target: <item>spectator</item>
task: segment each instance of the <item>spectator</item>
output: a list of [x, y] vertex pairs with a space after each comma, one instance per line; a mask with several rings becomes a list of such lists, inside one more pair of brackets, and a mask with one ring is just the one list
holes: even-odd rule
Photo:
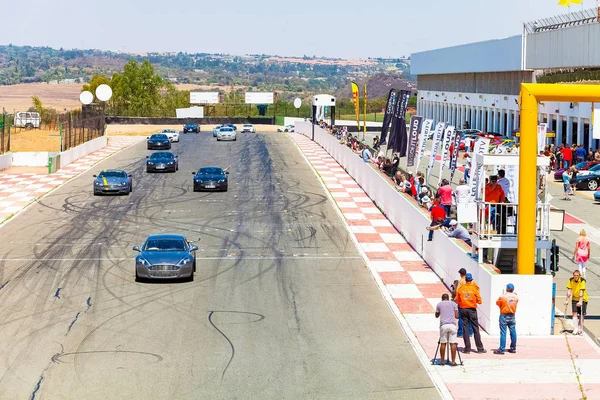
[[506, 198], [507, 196], [507, 199], [510, 195], [511, 190], [510, 186], [510, 182], [505, 176], [505, 170], [503, 169], [499, 169], [498, 172], [498, 180], [497, 182], [503, 190]]
[[412, 196], [412, 182], [414, 182], [412, 175], [410, 172], [407, 172], [408, 175], [405, 175], [405, 178], [403, 184], [405, 194], [406, 193]]
[[460, 179], [459, 184], [454, 191], [454, 199], [456, 204], [465, 203], [469, 201], [470, 196], [470, 192], [469, 187], [466, 183], [464, 179]]
[[404, 179], [404, 175], [401, 171], [397, 171], [393, 179], [394, 183], [399, 186], [403, 184], [405, 177]]
[[367, 163], [372, 159], [372, 155], [368, 148], [368, 147], [363, 145], [362, 147], [361, 145], [362, 150], [361, 151], [361, 156], [364, 162]]
[[[431, 221], [430, 227], [437, 227], [442, 224], [442, 223], [446, 217], [446, 212], [444, 208], [439, 205], [435, 205], [430, 209]], [[429, 229], [428, 241], [433, 241], [433, 229]]]
[[444, 365], [447, 344], [450, 344], [451, 354], [451, 365], [456, 367], [456, 354], [458, 341], [457, 338], [457, 333], [456, 320], [458, 317], [458, 309], [456, 303], [449, 300], [449, 295], [445, 293], [441, 297], [442, 301], [436, 305], [435, 317], [440, 319], [440, 335], [439, 339], [440, 347], [440, 365]]
[[449, 217], [450, 215], [452, 203], [452, 188], [447, 179], [442, 179], [440, 188], [438, 190], [438, 194], [442, 206], [446, 212], [446, 217]]
[[489, 208], [490, 222], [494, 225], [497, 232], [501, 233], [505, 233], [506, 221], [506, 216], [504, 212], [497, 220], [496, 214], [503, 211], [497, 205], [506, 201], [506, 197], [501, 186], [497, 184], [498, 179], [496, 175], [491, 175], [488, 183], [485, 188], [485, 202], [490, 204]]
[[574, 252], [574, 258], [575, 262], [577, 262], [580, 274], [585, 280], [586, 276], [586, 263], [590, 257], [591, 251], [591, 247], [589, 238], [588, 238], [585, 230], [581, 228], [580, 234], [576, 241]]
[[392, 162], [392, 176], [395, 175], [395, 174], [398, 169], [400, 158], [398, 153], [394, 153], [393, 155]]
[[471, 161], [470, 155], [467, 152], [464, 157], [465, 157], [465, 169], [464, 173], [463, 178], [465, 182], [468, 182], [470, 177]]
[[518, 142], [514, 144], [516, 145], [511, 149], [510, 153], [513, 154], [519, 154], [520, 150], [520, 145]]
[[427, 196], [423, 196], [420, 200], [421, 205], [428, 210], [429, 210], [432, 208], [432, 204], [431, 199]]
[[599, 162], [600, 162], [600, 149], [597, 149], [595, 153], [594, 154], [594, 161]]
[[590, 161], [588, 162], [594, 161], [594, 152], [590, 149], [586, 158], [586, 161]]
[[578, 174], [578, 171], [574, 164], [571, 168], [570, 185], [571, 186], [570, 195], [574, 195], [576, 191], [576, 178]]
[[579, 270], [575, 270], [572, 277], [569, 280], [567, 284], [567, 296], [565, 305], [568, 305], [569, 299], [572, 298], [572, 304], [573, 332], [574, 335], [580, 335], [583, 333], [584, 317], [586, 313], [588, 301], [588, 296], [586, 288], [586, 280], [582, 278]]
[[470, 235], [466, 228], [453, 219], [449, 224], [451, 230], [447, 237], [456, 238], [464, 241], [467, 245], [472, 246], [472, 242], [470, 238]]
[[[466, 283], [460, 286], [457, 290], [456, 298], [458, 306], [461, 311], [461, 317], [463, 324], [463, 329], [469, 329], [472, 325], [475, 342], [477, 349], [477, 353], [486, 353], [481, 340], [477, 315], [477, 304], [481, 304], [482, 302], [478, 286], [474, 285], [472, 274], [467, 273], [465, 277]], [[471, 352], [471, 346], [470, 337], [467, 335], [463, 335], [464, 344], [465, 344], [463, 352], [467, 354]]]
[[571, 189], [570, 180], [571, 182], [571, 173], [569, 168], [565, 169], [562, 175], [563, 185], [563, 200], [571, 201], [569, 200], [572, 200], [568, 197], [570, 193]]
[[496, 303], [500, 309], [499, 326], [500, 324], [500, 343], [499, 348], [493, 351], [493, 353], [503, 355], [505, 351], [506, 343], [506, 331], [508, 326], [510, 333], [511, 342], [508, 351], [510, 353], [516, 353], [517, 336], [516, 331], [516, 320], [515, 316], [518, 302], [518, 297], [514, 292], [514, 285], [510, 283], [506, 287], [506, 293], [499, 297]]
[[584, 145], [580, 145], [576, 147], [575, 153], [577, 158], [577, 162], [584, 162], [587, 154], [587, 152], [583, 146]]
[[566, 169], [570, 167], [572, 163], [573, 158], [573, 154], [572, 150], [563, 143], [562, 148], [562, 149], [558, 151], [560, 152], [562, 157], [563, 163], [563, 167]]

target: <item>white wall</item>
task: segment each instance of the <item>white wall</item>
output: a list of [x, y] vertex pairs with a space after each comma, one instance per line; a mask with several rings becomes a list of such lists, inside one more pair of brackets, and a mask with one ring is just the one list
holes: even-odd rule
[[11, 167], [12, 163], [13, 156], [11, 152], [1, 155], [0, 156], [0, 170], [2, 170], [7, 169]]
[[[305, 118], [291, 117], [284, 117], [284, 126], [291, 125], [297, 122], [304, 122]], [[336, 125], [356, 125], [356, 121], [344, 120], [336, 120]], [[383, 122], [367, 121], [366, 125], [369, 127], [382, 127]], [[384, 114], [381, 112], [381, 119], [383, 119]], [[363, 123], [361, 119], [361, 128]], [[329, 119], [325, 119], [328, 123]]]
[[14, 152], [13, 155], [12, 166], [19, 166], [42, 167], [48, 165], [49, 152]]
[[103, 136], [98, 138], [94, 139], [75, 147], [64, 152], [60, 153], [60, 169], [84, 156], [107, 146], [108, 140], [108, 136]]
[[[339, 162], [365, 191], [372, 200], [381, 208], [392, 223], [404, 236], [407, 241], [424, 259], [448, 286], [458, 277], [458, 270], [463, 267], [473, 274], [475, 280], [481, 288], [483, 303], [478, 309], [479, 323], [489, 334], [499, 335], [498, 317], [499, 311], [495, 303], [507, 283], [513, 283], [520, 298], [517, 316], [517, 328], [520, 335], [544, 335], [550, 333], [552, 302], [552, 277], [548, 275], [500, 275], [484, 266], [479, 265], [452, 239], [440, 232], [435, 232], [433, 242], [427, 242], [425, 227], [429, 226], [430, 220], [428, 214], [405, 195], [398, 193], [388, 180], [384, 179], [378, 172], [365, 163], [346, 146], [339, 144], [337, 140], [319, 127], [315, 127], [315, 140]], [[297, 122], [295, 131], [311, 138], [311, 124], [306, 122]]]

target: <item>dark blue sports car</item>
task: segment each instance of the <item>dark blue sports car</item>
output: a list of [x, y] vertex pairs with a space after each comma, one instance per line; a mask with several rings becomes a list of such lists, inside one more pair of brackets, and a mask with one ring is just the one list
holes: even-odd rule
[[198, 250], [197, 246], [187, 240], [183, 235], [173, 234], [159, 234], [148, 236], [144, 244], [138, 246], [134, 246], [133, 250], [139, 252], [135, 260], [135, 277], [138, 282], [144, 279], [157, 279], [162, 280], [184, 278], [193, 281], [196, 268], [196, 261], [194, 252]]
[[146, 169], [147, 172], [161, 172], [163, 171], [174, 172], [178, 170], [178, 159], [172, 152], [154, 152], [151, 156], [147, 156]]
[[93, 188], [94, 195], [107, 194], [124, 194], [128, 195], [132, 190], [132, 177], [123, 170], [113, 169], [104, 170], [98, 175], [93, 175], [94, 179]]
[[575, 184], [577, 189], [589, 190], [593, 191], [597, 190], [600, 186], [600, 163], [588, 169], [589, 170], [579, 171], [575, 179], [570, 182]]
[[228, 191], [228, 172], [219, 167], [202, 167], [194, 174], [193, 191], [210, 190]]
[[199, 133], [200, 131], [200, 126], [197, 124], [186, 124], [183, 129], [183, 132], [184, 134], [190, 132]]
[[169, 138], [166, 134], [154, 134], [148, 138], [147, 143], [147, 148], [148, 150], [155, 149], [171, 149], [171, 142]]

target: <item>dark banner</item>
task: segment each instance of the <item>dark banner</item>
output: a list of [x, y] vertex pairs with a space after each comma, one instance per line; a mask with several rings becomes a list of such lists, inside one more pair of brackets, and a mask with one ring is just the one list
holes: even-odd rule
[[397, 98], [394, 116], [392, 123], [390, 142], [388, 148], [392, 148], [394, 152], [398, 152], [400, 157], [405, 157], [407, 152], [408, 138], [406, 127], [405, 115], [408, 105], [408, 100], [410, 95], [410, 91], [401, 91]]
[[451, 155], [450, 164], [450, 168], [451, 172], [450, 177], [450, 181], [451, 183], [457, 166], [457, 161], [459, 152], [459, 148], [461, 139], [461, 135], [457, 132], [454, 139], [453, 147], [453, 151]]
[[396, 93], [396, 99], [390, 119], [391, 124], [389, 142], [387, 148], [393, 150], [396, 145], [397, 148], [396, 142], [398, 138], [397, 134], [397, 130], [399, 125], [399, 120], [401, 103], [404, 91], [401, 91]]
[[408, 146], [408, 155], [407, 166], [410, 167], [414, 166], [414, 160], [416, 155], [418, 140], [419, 133], [421, 129], [421, 125], [423, 118], [419, 116], [412, 116], [411, 118], [409, 135]]
[[380, 138], [380, 142], [382, 145], [385, 144], [388, 132], [389, 127], [394, 111], [396, 100], [396, 92], [394, 89], [390, 89], [386, 106]]

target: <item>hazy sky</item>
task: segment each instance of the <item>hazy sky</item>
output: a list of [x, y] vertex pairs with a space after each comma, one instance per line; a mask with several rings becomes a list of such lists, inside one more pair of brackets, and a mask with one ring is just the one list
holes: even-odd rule
[[[302, 56], [309, 55], [350, 58], [383, 57], [396, 57], [420, 51], [483, 40], [501, 38], [521, 33], [523, 22], [567, 12], [567, 8], [556, 5], [559, 0], [347, 0], [343, 1], [237, 0], [208, 1], [204, 0], [21, 0], [11, 6], [11, 12], [0, 23], [0, 44], [48, 46], [59, 48], [92, 48], [125, 52], [175, 51], [240, 54], [259, 53]], [[585, 9], [594, 7], [594, 0], [584, 0]], [[580, 10], [582, 6], [574, 6], [571, 10]]]

